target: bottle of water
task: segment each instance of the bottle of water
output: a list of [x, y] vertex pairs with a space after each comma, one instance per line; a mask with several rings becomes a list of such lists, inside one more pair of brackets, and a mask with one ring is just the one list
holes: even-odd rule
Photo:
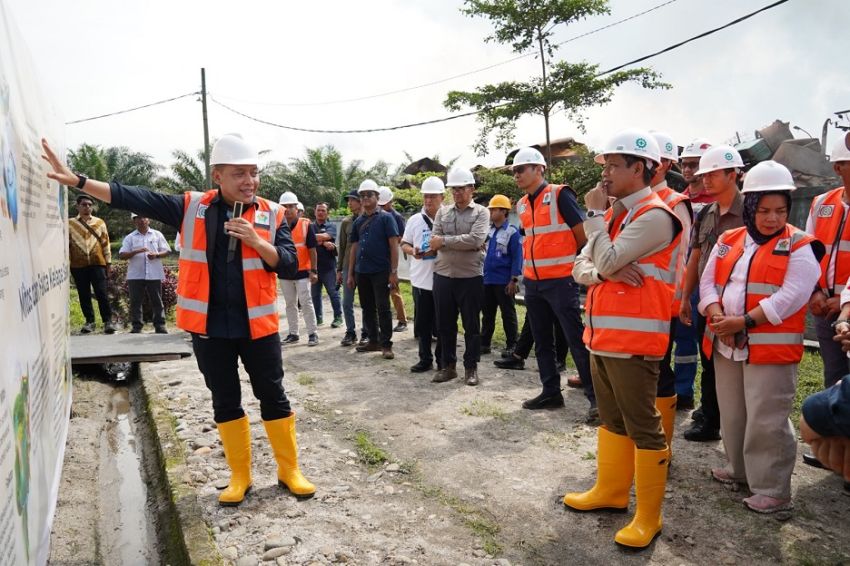
[[[422, 234], [422, 242], [420, 248], [420, 252], [424, 254], [430, 250], [431, 229], [424, 228]], [[421, 259], [428, 260], [434, 260], [436, 256], [428, 256]]]

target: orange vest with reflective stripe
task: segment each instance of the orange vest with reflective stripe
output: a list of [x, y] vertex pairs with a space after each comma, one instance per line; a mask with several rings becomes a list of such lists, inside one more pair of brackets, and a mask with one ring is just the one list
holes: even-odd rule
[[561, 190], [566, 188], [562, 185], [555, 186], [550, 184], [543, 188], [536, 198], [532, 209], [528, 195], [523, 196], [517, 203], [519, 218], [525, 234], [523, 240], [523, 277], [536, 280], [559, 278], [571, 276], [577, 251], [577, 244], [571, 228], [565, 222], [558, 209], [558, 198]]
[[[686, 249], [681, 249], [678, 258], [678, 262], [676, 268], [676, 283], [671, 311], [671, 318], [676, 318], [678, 317], [684, 293], [685, 273]], [[684, 202], [692, 216], [693, 212], [689, 197], [682, 193], [677, 192], [668, 186], [660, 189], [656, 193], [668, 207], [672, 211], [679, 204]]]
[[[815, 238], [787, 223], [782, 233], [759, 247], [752, 257], [747, 273], [745, 313], [759, 306], [759, 301], [776, 293], [784, 282], [791, 253], [813, 242]], [[806, 305], [776, 326], [768, 322], [747, 330], [748, 340], [748, 362], [752, 364], [787, 364], [798, 363], [802, 358]], [[725, 231], [718, 240], [714, 279], [718, 294], [721, 298], [735, 266], [743, 255], [747, 232], [745, 227]], [[714, 334], [709, 325], [706, 329], [702, 344], [704, 352], [710, 357], [713, 349]]]
[[[652, 209], [662, 209], [674, 219], [674, 236], [670, 244], [656, 253], [639, 259], [635, 264], [643, 271], [644, 281], [642, 287], [633, 287], [622, 282], [606, 281], [593, 285], [588, 290], [586, 304], [587, 319], [583, 339], [587, 347], [593, 351], [657, 357], [663, 357], [667, 349], [670, 329], [670, 305], [674, 295], [675, 273], [682, 232], [681, 222], [663, 202], [657, 194], [653, 193], [636, 203], [632, 210], [621, 214], [610, 229], [610, 238], [613, 243], [623, 228], [622, 223], [630, 217], [633, 221]], [[605, 214], [606, 223], [610, 224], [613, 212], [609, 207]]]
[[[844, 288], [850, 275], [850, 222], [845, 222], [842, 197], [845, 187], [840, 187], [817, 197], [813, 200], [810, 212], [813, 220], [814, 236], [826, 246], [826, 253], [821, 260], [821, 275], [818, 285], [828, 297], [839, 295]], [[827, 278], [828, 267], [834, 254], [836, 254], [834, 279], [832, 288], [828, 287]]]
[[301, 271], [312, 269], [309, 250], [306, 242], [310, 224], [309, 220], [303, 217], [298, 219], [295, 226], [291, 229], [292, 237], [297, 252], [298, 270]]
[[[217, 189], [204, 192], [184, 192], [184, 215], [181, 228], [181, 244], [177, 296], [176, 321], [178, 327], [191, 333], [206, 334], [210, 292], [210, 271], [207, 259], [208, 244], [205, 223], [205, 213], [218, 193]], [[241, 243], [241, 256], [244, 286], [251, 338], [256, 339], [278, 332], [278, 326], [276, 274], [265, 270], [262, 259], [255, 250]], [[261, 198], [256, 198], [257, 206], [247, 206], [242, 217], [251, 223], [259, 236], [273, 244], [278, 226], [283, 222], [283, 207]]]

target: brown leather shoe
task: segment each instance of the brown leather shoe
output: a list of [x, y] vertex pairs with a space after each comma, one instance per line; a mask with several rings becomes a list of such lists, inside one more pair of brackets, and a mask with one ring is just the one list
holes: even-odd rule
[[465, 376], [466, 384], [470, 386], [476, 386], [479, 382], [477, 371], [477, 368], [465, 368]]
[[458, 377], [455, 364], [450, 364], [436, 372], [431, 382], [438, 383], [445, 382], [449, 381]]
[[583, 388], [583, 383], [578, 375], [572, 375], [567, 378], [566, 383], [568, 387], [573, 388]]
[[373, 352], [382, 351], [381, 345], [377, 342], [368, 342], [365, 344], [363, 344], [356, 347], [356, 352]]
[[387, 359], [389, 360], [394, 359], [394, 354], [392, 350], [392, 348], [388, 348], [386, 347], [382, 349], [382, 355], [383, 359]]

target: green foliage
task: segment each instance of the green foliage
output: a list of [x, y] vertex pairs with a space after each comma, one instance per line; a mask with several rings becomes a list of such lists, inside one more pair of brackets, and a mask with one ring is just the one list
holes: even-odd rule
[[517, 187], [512, 175], [507, 172], [482, 168], [474, 172], [480, 184], [476, 188], [475, 198], [477, 202], [487, 203], [495, 194], [501, 194], [510, 198], [512, 203], [516, 203], [522, 196], [523, 192]]
[[547, 174], [547, 179], [553, 183], [570, 185], [579, 197], [579, 203], [582, 203], [581, 197], [594, 187], [601, 179], [602, 167], [593, 161], [595, 153], [582, 146], [576, 146], [576, 157], [555, 164]]
[[389, 460], [389, 454], [384, 450], [375, 444], [367, 432], [363, 431], [358, 431], [354, 437], [355, 445], [358, 456], [361, 461], [371, 467], [375, 467]]

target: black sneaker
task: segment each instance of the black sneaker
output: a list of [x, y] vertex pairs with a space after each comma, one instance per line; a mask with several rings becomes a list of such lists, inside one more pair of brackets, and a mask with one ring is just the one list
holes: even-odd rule
[[805, 453], [802, 456], [802, 460], [804, 464], [817, 468], [822, 469], [827, 469], [813, 454]]
[[552, 409], [564, 407], [564, 399], [562, 394], [560, 391], [556, 394], [546, 394], [542, 393], [535, 398], [527, 400], [522, 403], [522, 407], [529, 410]]
[[356, 335], [352, 333], [346, 333], [343, 339], [341, 340], [340, 345], [343, 346], [350, 346], [356, 343]]
[[95, 327], [95, 323], [93, 322], [87, 322], [81, 327], [80, 332], [83, 334], [87, 334], [93, 332]]
[[699, 423], [703, 422], [704, 418], [703, 408], [701, 406], [691, 413], [691, 418], [695, 423]]
[[159, 327], [155, 327], [155, 333], [160, 334], [168, 334], [167, 328], [164, 326], [157, 326]]
[[361, 346], [366, 344], [369, 343], [369, 337], [366, 335], [361, 335], [361, 337], [358, 343], [358, 345], [362, 345]]
[[429, 371], [433, 368], [433, 362], [427, 362], [419, 361], [414, 365], [409, 368], [412, 373], [421, 373]]
[[104, 333], [109, 335], [113, 334], [117, 331], [111, 322], [107, 322], [104, 326]]
[[399, 321], [397, 325], [393, 328], [393, 332], [402, 332], [407, 330], [407, 323], [405, 322]]
[[684, 432], [683, 436], [686, 440], [699, 442], [716, 441], [721, 439], [721, 437], [719, 429], [708, 427], [703, 421], [695, 424], [689, 429]]
[[315, 333], [308, 335], [308, 346], [314, 346], [318, 345], [319, 341], [319, 336]]
[[491, 346], [483, 346], [483, 344], [480, 348], [480, 354], [484, 355], [489, 354], [491, 354], [492, 351]]
[[509, 359], [500, 359], [494, 361], [494, 365], [502, 369], [509, 369], [524, 370], [524, 360], [518, 358], [512, 357]]
[[508, 359], [513, 357], [514, 348], [513, 347], [510, 347], [503, 349], [500, 354], [500, 357], [504, 359]]
[[135, 334], [140, 334], [142, 331], [142, 327], [133, 327], [130, 332], [130, 333]]
[[290, 344], [298, 342], [300, 339], [299, 335], [289, 334], [280, 342], [283, 344]]

